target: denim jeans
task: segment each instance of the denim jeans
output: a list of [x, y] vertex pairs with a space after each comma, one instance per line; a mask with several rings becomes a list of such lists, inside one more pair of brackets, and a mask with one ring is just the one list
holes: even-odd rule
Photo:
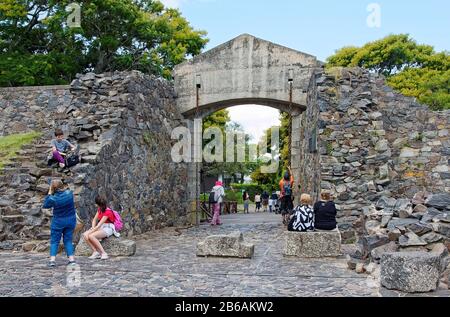
[[67, 256], [74, 256], [74, 249], [72, 241], [73, 235], [74, 230], [76, 226], [76, 217], [74, 216], [63, 218], [53, 218], [51, 226], [50, 256], [56, 256], [58, 251], [60, 241], [62, 235], [63, 239], [64, 245]]

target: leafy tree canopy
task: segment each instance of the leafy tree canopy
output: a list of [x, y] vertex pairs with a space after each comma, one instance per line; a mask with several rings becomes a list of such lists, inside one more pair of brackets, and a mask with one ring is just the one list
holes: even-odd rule
[[0, 0], [0, 86], [40, 85], [68, 83], [79, 72], [93, 71], [99, 73], [120, 70], [136, 70], [169, 78], [173, 67], [187, 58], [200, 53], [207, 43], [206, 32], [194, 30], [178, 10], [165, 8], [161, 2], [154, 0], [90, 0], [76, 1], [81, 7], [81, 28], [68, 28], [67, 21], [70, 12], [65, 11], [66, 6], [75, 1], [69, 0]]
[[395, 89], [406, 95], [415, 97], [421, 102], [430, 106], [433, 110], [450, 109], [450, 54], [446, 52], [437, 53], [432, 46], [427, 45], [417, 44], [408, 34], [401, 34], [397, 35], [390, 35], [382, 39], [372, 42], [366, 44], [360, 48], [351, 46], [340, 49], [332, 56], [327, 59], [327, 67], [334, 67], [338, 66], [347, 67], [362, 67], [381, 74], [387, 77], [387, 83]]

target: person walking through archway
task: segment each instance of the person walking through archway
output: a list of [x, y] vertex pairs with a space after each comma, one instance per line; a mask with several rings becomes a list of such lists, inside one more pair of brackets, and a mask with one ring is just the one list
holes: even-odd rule
[[222, 181], [217, 181], [211, 192], [211, 196], [214, 195], [213, 210], [213, 218], [211, 224], [212, 226], [221, 225], [222, 225], [220, 218], [221, 209], [221, 205], [225, 196], [225, 192]]
[[273, 192], [270, 198], [269, 203], [269, 209], [270, 213], [274, 212], [275, 213], [276, 211], [275, 206], [277, 205], [278, 201], [278, 196], [276, 192]]
[[261, 209], [261, 196], [258, 192], [255, 196], [255, 205], [256, 205], [255, 209], [255, 213], [259, 213]]
[[246, 192], [248, 191], [244, 191], [243, 196], [244, 209], [244, 213], [248, 214], [249, 212], [250, 197], [248, 193]]
[[267, 191], [264, 191], [262, 195], [262, 202], [263, 208], [263, 212], [268, 212], [269, 198], [270, 197]]
[[280, 197], [281, 201], [281, 211], [283, 219], [283, 224], [288, 226], [290, 215], [294, 209], [293, 202], [293, 194], [294, 178], [291, 170], [289, 166], [288, 171], [285, 172], [284, 177], [280, 180], [279, 184], [281, 193]]

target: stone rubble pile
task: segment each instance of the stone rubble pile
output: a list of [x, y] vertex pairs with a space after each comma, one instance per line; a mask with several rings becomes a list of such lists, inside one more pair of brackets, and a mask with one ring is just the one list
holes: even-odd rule
[[[365, 235], [360, 238], [360, 247], [348, 260], [349, 268], [354, 269], [357, 264], [365, 266], [371, 263], [382, 264], [382, 275], [384, 286], [408, 292], [422, 292], [436, 290], [439, 280], [449, 288], [448, 277], [450, 270], [450, 194], [446, 193], [431, 194], [424, 192], [419, 192], [411, 199], [396, 199], [384, 196], [379, 199], [377, 203], [364, 209], [365, 229]], [[399, 264], [413, 258], [417, 259], [408, 264], [415, 268], [409, 271], [427, 272], [428, 276], [424, 273], [408, 276], [408, 270], [404, 268]], [[433, 288], [429, 289], [430, 283], [422, 285], [424, 290], [419, 287], [420, 283], [414, 282], [416, 278], [432, 281]], [[430, 263], [422, 259], [431, 258], [433, 263], [432, 267], [437, 269], [425, 269], [423, 263]], [[403, 285], [395, 284], [393, 279], [400, 281], [410, 281]], [[407, 255], [411, 252], [414, 256]], [[414, 287], [410, 283], [416, 283]]]

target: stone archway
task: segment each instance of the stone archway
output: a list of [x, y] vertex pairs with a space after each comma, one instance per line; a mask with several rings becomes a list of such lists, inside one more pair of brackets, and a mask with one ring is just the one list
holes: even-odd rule
[[[298, 184], [301, 176], [306, 171], [316, 171], [319, 167], [318, 160], [308, 160], [306, 164], [301, 162], [312, 151], [306, 149], [305, 144], [316, 142], [316, 130], [318, 114], [314, 93], [311, 89], [315, 71], [320, 66], [320, 62], [313, 56], [244, 34], [232, 40], [175, 67], [173, 75], [175, 80], [174, 86], [177, 97], [177, 107], [183, 115], [190, 130], [194, 131], [194, 118], [202, 119], [215, 112], [228, 107], [237, 105], [254, 104], [269, 106], [288, 113], [292, 116], [291, 143], [291, 165], [294, 176]], [[199, 189], [198, 168], [194, 162], [189, 169], [189, 183], [197, 186], [190, 186], [189, 200], [194, 201]], [[320, 178], [308, 181], [315, 184], [305, 186], [311, 189], [311, 193], [317, 194], [320, 183]], [[305, 122], [303, 113], [310, 112], [308, 116], [309, 121]], [[299, 190], [296, 186], [294, 193], [297, 198]], [[321, 173], [311, 173], [317, 175]]]

